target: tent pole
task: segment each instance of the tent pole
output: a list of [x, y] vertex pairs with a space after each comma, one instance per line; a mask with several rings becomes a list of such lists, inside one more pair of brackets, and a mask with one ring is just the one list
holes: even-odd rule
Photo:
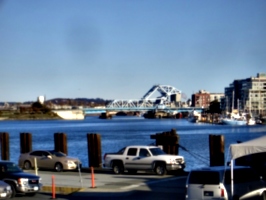
[[234, 163], [232, 158], [231, 163], [231, 199], [233, 199], [234, 193], [234, 182], [233, 169], [234, 165], [233, 167]]

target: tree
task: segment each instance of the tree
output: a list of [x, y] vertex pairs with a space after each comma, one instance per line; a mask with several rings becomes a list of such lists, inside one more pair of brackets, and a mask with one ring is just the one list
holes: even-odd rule
[[217, 101], [219, 100], [215, 100], [211, 102], [209, 108], [209, 112], [212, 113], [216, 113], [221, 114], [220, 102]]

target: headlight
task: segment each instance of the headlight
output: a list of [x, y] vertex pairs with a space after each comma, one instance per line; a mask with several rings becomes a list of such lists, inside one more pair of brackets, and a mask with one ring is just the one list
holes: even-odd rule
[[20, 178], [19, 180], [18, 178], [18, 183], [22, 185], [27, 185], [28, 183], [28, 179], [26, 178]]
[[74, 162], [72, 160], [68, 160], [65, 162], [69, 165], [74, 165]]

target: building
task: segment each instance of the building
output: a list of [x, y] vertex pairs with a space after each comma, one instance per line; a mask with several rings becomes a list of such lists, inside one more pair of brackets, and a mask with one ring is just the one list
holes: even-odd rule
[[230, 86], [225, 88], [225, 96], [224, 101], [223, 108], [222, 108], [224, 111], [231, 112], [234, 110], [238, 110], [240, 112], [246, 112], [251, 113], [254, 115], [266, 115], [266, 73], [259, 73], [258, 72], [257, 77], [252, 77], [244, 79], [236, 80], [232, 81], [234, 82], [229, 85]]
[[221, 99], [224, 98], [224, 93], [210, 93], [210, 102], [217, 100], [219, 102], [221, 102]]
[[211, 100], [210, 102], [210, 93], [204, 90], [200, 90], [199, 92], [192, 95], [192, 105], [190, 106], [195, 107], [208, 108], [210, 104]]

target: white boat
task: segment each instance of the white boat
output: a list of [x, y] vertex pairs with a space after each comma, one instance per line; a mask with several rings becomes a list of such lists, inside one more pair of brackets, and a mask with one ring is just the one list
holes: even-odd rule
[[193, 111], [189, 113], [188, 118], [187, 118], [189, 122], [195, 123], [199, 122], [199, 121], [201, 118], [201, 114], [200, 113], [196, 111]]
[[236, 126], [243, 125], [247, 125], [247, 121], [242, 119], [237, 119], [227, 118], [223, 118], [222, 121], [223, 124], [228, 125], [238, 125]]
[[252, 117], [248, 119], [246, 116], [248, 115], [245, 113], [244, 113], [241, 115], [233, 113], [232, 112], [229, 116], [229, 117], [224, 118], [221, 120], [223, 124], [228, 125], [255, 125], [256, 123], [254, 119], [253, 117], [252, 119]]

